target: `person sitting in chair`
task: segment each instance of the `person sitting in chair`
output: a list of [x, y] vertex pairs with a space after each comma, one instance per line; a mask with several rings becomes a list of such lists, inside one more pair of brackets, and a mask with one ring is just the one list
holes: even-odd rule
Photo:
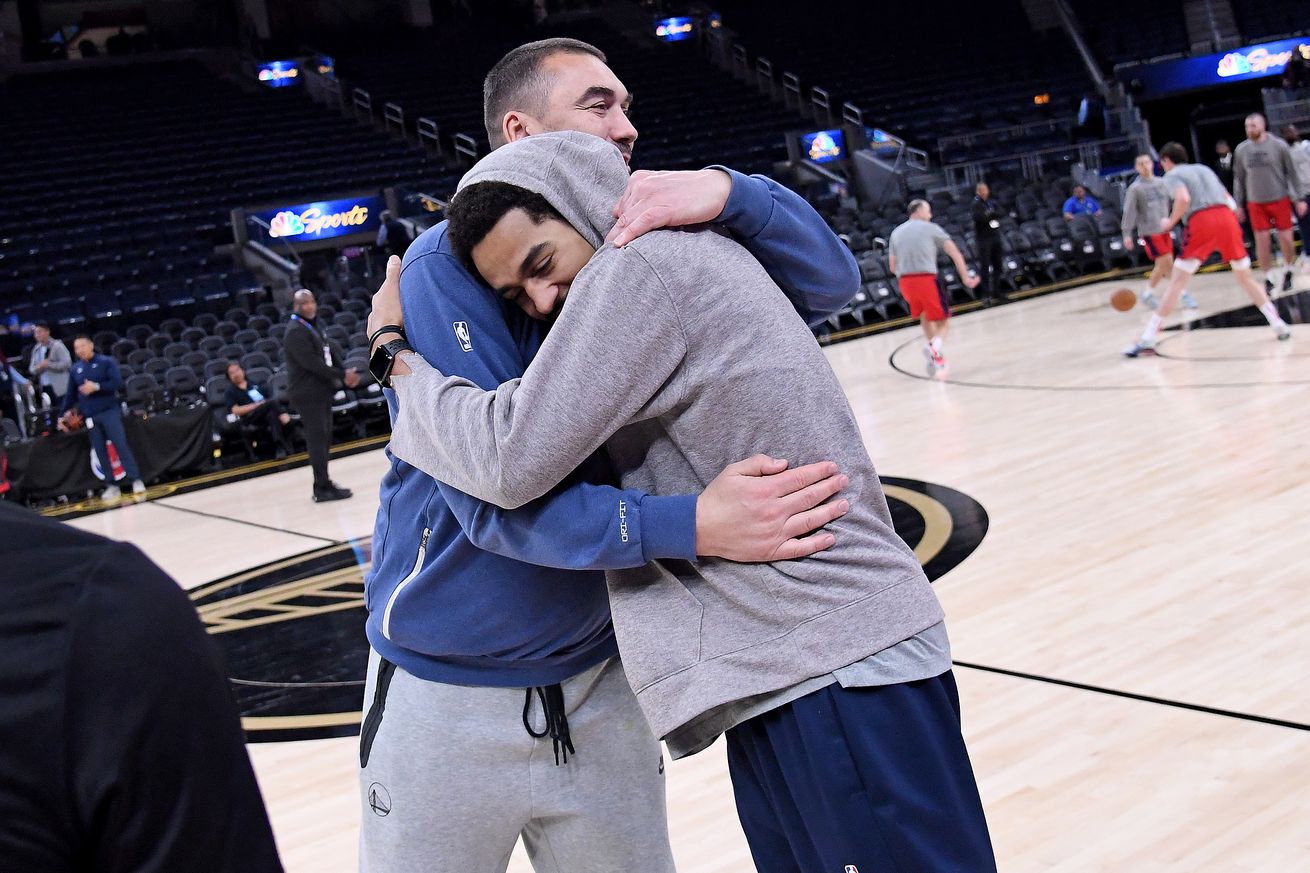
[[227, 376], [230, 383], [226, 395], [226, 404], [231, 414], [235, 416], [244, 424], [266, 428], [276, 448], [276, 458], [280, 460], [286, 458], [292, 448], [285, 428], [290, 424], [290, 416], [281, 403], [265, 385], [259, 385], [249, 381], [241, 364], [232, 360], [227, 366]]

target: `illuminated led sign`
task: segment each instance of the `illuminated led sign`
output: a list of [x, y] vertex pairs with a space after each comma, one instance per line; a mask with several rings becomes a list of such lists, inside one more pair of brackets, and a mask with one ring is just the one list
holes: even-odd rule
[[845, 145], [843, 132], [839, 129], [833, 129], [804, 134], [799, 138], [803, 155], [810, 160], [820, 163], [835, 161], [845, 157]]
[[694, 19], [687, 17], [671, 17], [656, 22], [655, 36], [666, 41], [677, 41], [687, 39], [693, 35], [695, 26]]
[[276, 61], [267, 63], [259, 64], [256, 69], [257, 78], [260, 82], [269, 87], [288, 87], [296, 85], [299, 81], [300, 75], [299, 65], [294, 61]]
[[385, 208], [384, 198], [379, 196], [364, 197], [300, 204], [251, 213], [267, 225], [270, 239], [296, 243], [312, 242], [350, 235], [376, 232], [380, 225], [380, 214]]
[[1132, 65], [1119, 68], [1116, 74], [1123, 82], [1138, 83], [1140, 96], [1146, 99], [1234, 82], [1273, 76], [1282, 73], [1295, 53], [1310, 61], [1310, 40], [1302, 37], [1249, 46], [1238, 50], [1146, 65]]

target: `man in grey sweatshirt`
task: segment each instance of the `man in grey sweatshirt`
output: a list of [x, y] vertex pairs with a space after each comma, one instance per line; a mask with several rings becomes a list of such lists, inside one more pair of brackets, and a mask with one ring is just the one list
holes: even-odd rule
[[[1153, 265], [1142, 300], [1152, 310], [1160, 305], [1155, 293], [1158, 286], [1170, 277], [1174, 260], [1174, 243], [1172, 234], [1160, 232], [1160, 223], [1170, 215], [1171, 199], [1168, 187], [1162, 178], [1155, 176], [1155, 164], [1151, 154], [1144, 153], [1137, 156], [1134, 166], [1138, 176], [1125, 192], [1121, 223], [1121, 229], [1125, 250], [1132, 250], [1139, 239]], [[1181, 301], [1186, 308], [1197, 308], [1197, 301], [1185, 290]]]
[[837, 545], [811, 559], [765, 564], [663, 561], [608, 574], [614, 625], [629, 680], [652, 727], [677, 758], [702, 750], [726, 731], [739, 812], [759, 870], [877, 869], [894, 859], [917, 870], [994, 870], [989, 836], [963, 739], [942, 610], [910, 548], [896, 535], [878, 479], [843, 390], [805, 324], [761, 266], [739, 245], [714, 229], [652, 231], [620, 249], [603, 244], [629, 175], [615, 146], [580, 133], [533, 136], [495, 151], [466, 175], [449, 213], [451, 241], [492, 287], [557, 321], [525, 376], [487, 393], [466, 380], [445, 377], [412, 353], [401, 354], [393, 382], [400, 408], [390, 448], [393, 454], [438, 479], [486, 501], [513, 509], [541, 495], [603, 445], [626, 488], [699, 490], [731, 459], [758, 448], [797, 463], [829, 457], [849, 475], [850, 513], [830, 526]]
[[1256, 245], [1258, 262], [1265, 275], [1265, 289], [1272, 297], [1276, 288], [1272, 275], [1272, 249], [1269, 231], [1276, 231], [1284, 262], [1283, 291], [1292, 290], [1291, 267], [1294, 257], [1292, 222], [1293, 203], [1298, 217], [1306, 214], [1308, 205], [1300, 200], [1300, 184], [1297, 170], [1287, 143], [1269, 134], [1265, 117], [1260, 113], [1251, 113], [1245, 120], [1247, 139], [1238, 145], [1234, 154], [1234, 198], [1238, 206], [1238, 220], [1249, 219]]

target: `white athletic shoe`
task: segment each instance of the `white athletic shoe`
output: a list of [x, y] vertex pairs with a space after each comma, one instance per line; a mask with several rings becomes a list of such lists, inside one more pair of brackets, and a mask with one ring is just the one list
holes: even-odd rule
[[928, 377], [933, 377], [937, 371], [938, 367], [937, 362], [937, 356], [931, 345], [926, 344], [923, 348], [923, 352], [926, 364], [926, 372]]
[[1156, 310], [1159, 305], [1159, 301], [1149, 289], [1141, 295], [1141, 302], [1151, 310]]
[[1189, 292], [1184, 291], [1181, 300], [1183, 306], [1188, 309], [1195, 309], [1199, 307], [1199, 303], [1191, 296]]
[[1285, 341], [1291, 339], [1291, 334], [1290, 327], [1285, 323], [1281, 323], [1274, 327], [1277, 339], [1280, 341]]
[[116, 503], [121, 497], [121, 489], [116, 485], [111, 484], [101, 493], [101, 500], [106, 503]]
[[132, 491], [133, 495], [144, 495], [147, 489], [145, 483], [140, 479], [136, 479], [133, 484]]
[[1156, 356], [1155, 342], [1143, 339], [1122, 350], [1123, 357], [1134, 358], [1141, 356]]

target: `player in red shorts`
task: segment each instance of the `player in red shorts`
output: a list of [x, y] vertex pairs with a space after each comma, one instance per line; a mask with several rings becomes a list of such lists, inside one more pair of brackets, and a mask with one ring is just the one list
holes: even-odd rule
[[1271, 274], [1273, 270], [1270, 231], [1276, 230], [1284, 264], [1282, 291], [1292, 290], [1292, 265], [1295, 258], [1292, 225], [1293, 202], [1298, 216], [1305, 216], [1308, 206], [1300, 197], [1300, 180], [1290, 147], [1282, 140], [1267, 134], [1265, 116], [1254, 112], [1244, 120], [1248, 139], [1238, 145], [1234, 154], [1234, 196], [1237, 203], [1239, 220], [1248, 217], [1255, 240], [1258, 261], [1265, 274], [1265, 289], [1272, 295], [1276, 288]]
[[1279, 340], [1290, 339], [1290, 328], [1280, 317], [1274, 305], [1254, 277], [1234, 210], [1235, 204], [1213, 171], [1203, 165], [1189, 164], [1186, 150], [1181, 144], [1170, 142], [1160, 150], [1161, 165], [1166, 171], [1164, 179], [1173, 198], [1173, 212], [1160, 223], [1160, 232], [1168, 232], [1185, 219], [1186, 227], [1181, 255], [1175, 262], [1168, 289], [1158, 310], [1153, 313], [1140, 340], [1122, 352], [1127, 358], [1154, 353], [1159, 330], [1164, 319], [1170, 315], [1200, 264], [1214, 252], [1229, 262], [1235, 276], [1252, 301], [1265, 316]]
[[[1161, 222], [1168, 217], [1171, 207], [1169, 190], [1164, 180], [1154, 175], [1154, 161], [1151, 155], [1143, 153], [1136, 158], [1135, 166], [1139, 176], [1125, 192], [1121, 225], [1125, 249], [1133, 250], [1135, 240], [1140, 240], [1153, 265], [1142, 300], [1152, 310], [1160, 305], [1154, 293], [1160, 283], [1170, 276], [1174, 260], [1173, 234], [1160, 232]], [[1185, 290], [1181, 301], [1186, 308], [1197, 308], [1197, 301]]]
[[920, 319], [925, 339], [924, 353], [930, 378], [948, 365], [941, 350], [949, 328], [949, 301], [937, 278], [937, 257], [939, 248], [952, 259], [965, 285], [970, 288], [976, 288], [981, 279], [970, 274], [960, 251], [945, 230], [931, 221], [931, 206], [926, 200], [911, 200], [907, 208], [909, 219], [893, 230], [889, 240], [889, 267], [897, 277], [901, 293], [909, 305], [911, 316]]

